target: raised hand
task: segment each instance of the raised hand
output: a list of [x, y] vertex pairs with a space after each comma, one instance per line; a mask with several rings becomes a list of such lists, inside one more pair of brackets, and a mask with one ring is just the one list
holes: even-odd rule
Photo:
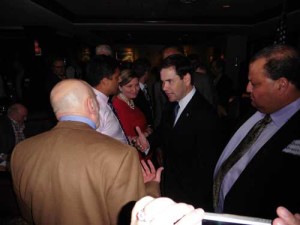
[[144, 183], [146, 183], [152, 181], [160, 182], [161, 180], [161, 176], [162, 170], [165, 168], [161, 167], [160, 167], [156, 170], [151, 160], [147, 160], [147, 164], [144, 160], [141, 160], [142, 170], [143, 177], [144, 179]]

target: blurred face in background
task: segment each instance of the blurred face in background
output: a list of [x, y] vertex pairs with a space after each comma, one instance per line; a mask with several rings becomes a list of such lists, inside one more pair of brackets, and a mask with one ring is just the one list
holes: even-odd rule
[[120, 87], [120, 90], [123, 95], [128, 99], [134, 99], [136, 98], [140, 88], [139, 86], [139, 82], [138, 78], [133, 78], [130, 82]]
[[18, 121], [21, 125], [22, 124], [27, 120], [27, 116], [28, 112], [26, 108], [25, 107], [21, 107], [19, 110], [18, 116], [19, 115], [17, 123]]
[[59, 77], [61, 78], [65, 77], [65, 68], [64, 61], [60, 60], [56, 60], [58, 61], [54, 61], [52, 68], [53, 73]]
[[27, 119], [28, 111], [26, 107], [22, 105], [17, 103], [18, 104], [14, 104], [8, 112], [8, 116], [15, 121], [20, 125], [24, 124], [24, 123]]

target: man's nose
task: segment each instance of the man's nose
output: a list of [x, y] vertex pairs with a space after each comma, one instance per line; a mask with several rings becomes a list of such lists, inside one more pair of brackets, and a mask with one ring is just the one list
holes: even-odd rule
[[247, 94], [248, 93], [251, 93], [252, 91], [252, 86], [250, 82], [248, 82], [246, 89]]
[[162, 85], [162, 89], [164, 92], [167, 88], [167, 84], [163, 82]]

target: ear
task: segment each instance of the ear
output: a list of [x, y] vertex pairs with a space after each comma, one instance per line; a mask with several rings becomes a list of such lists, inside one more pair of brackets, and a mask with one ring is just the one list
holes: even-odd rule
[[192, 85], [191, 84], [191, 74], [190, 73], [186, 73], [183, 77], [183, 80], [186, 86]]
[[283, 93], [284, 92], [288, 89], [290, 83], [289, 82], [285, 77], [282, 77], [277, 80], [278, 90]]
[[105, 87], [109, 79], [106, 77], [104, 77], [101, 81], [101, 82]]
[[118, 87], [120, 92], [122, 92], [122, 87], [119, 85]]
[[87, 108], [89, 113], [92, 114], [98, 113], [97, 110], [98, 112], [97, 102], [93, 99], [90, 97], [87, 99]]

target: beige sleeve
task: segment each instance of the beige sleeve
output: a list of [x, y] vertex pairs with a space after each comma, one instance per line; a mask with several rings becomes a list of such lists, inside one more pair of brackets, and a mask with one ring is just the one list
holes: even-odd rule
[[[114, 178], [112, 186], [108, 190], [106, 198], [109, 216], [110, 218], [111, 224], [117, 224], [118, 216], [123, 206], [132, 201], [137, 201], [142, 197], [146, 195], [146, 192], [141, 171], [141, 168], [137, 152], [129, 146], [128, 149], [125, 148], [126, 153], [120, 162], [119, 166], [118, 166], [116, 175]], [[114, 164], [119, 163], [115, 161]]]
[[151, 181], [153, 182], [148, 182], [145, 184], [146, 188], [146, 191], [147, 195], [151, 196], [152, 197], [156, 198], [161, 196], [160, 191], [160, 186], [159, 182]]

